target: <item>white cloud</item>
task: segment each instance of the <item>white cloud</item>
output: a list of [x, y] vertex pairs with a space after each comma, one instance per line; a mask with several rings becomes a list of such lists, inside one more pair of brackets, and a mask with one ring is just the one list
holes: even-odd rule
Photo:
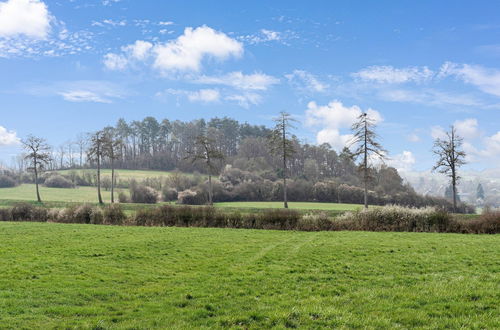
[[446, 131], [440, 126], [435, 126], [431, 127], [431, 137], [434, 139], [442, 139], [446, 138]]
[[187, 98], [191, 102], [211, 103], [220, 101], [220, 92], [215, 89], [202, 89], [194, 91], [188, 90], [177, 89], [173, 89], [169, 88], [163, 92], [157, 93], [157, 96], [162, 96], [166, 94], [178, 96], [183, 96]]
[[5, 37], [13, 37], [21, 35], [37, 39], [45, 39], [50, 31], [50, 15], [46, 5], [44, 2], [37, 0], [9, 0], [5, 2], [0, 2], [0, 36]]
[[62, 81], [39, 86], [23, 87], [23, 91], [31, 95], [44, 97], [49, 96], [60, 96], [65, 100], [71, 102], [86, 102], [107, 103], [111, 103], [116, 99], [124, 98], [125, 92], [117, 85], [106, 81], [92, 80], [81, 80], [79, 81]]
[[173, 40], [163, 43], [153, 44], [146, 41], [138, 40], [132, 45], [121, 47], [122, 54], [109, 53], [105, 55], [104, 63], [108, 69], [115, 70], [122, 70], [128, 66], [133, 60], [138, 61], [146, 61], [150, 56], [154, 59], [152, 66], [164, 73], [175, 71], [200, 71], [203, 59], [210, 58], [220, 60], [224, 60], [230, 57], [240, 57], [243, 53], [243, 45], [239, 42], [223, 33], [215, 30], [207, 26], [202, 26], [194, 29], [190, 27], [186, 28], [181, 36]]
[[403, 151], [402, 153], [391, 157], [391, 158], [387, 160], [387, 164], [392, 167], [396, 168], [399, 172], [407, 172], [412, 170], [413, 166], [416, 162], [416, 160], [412, 152], [410, 151]]
[[199, 71], [201, 67], [201, 63], [204, 58], [211, 57], [220, 60], [224, 60], [231, 56], [240, 57], [243, 53], [243, 45], [236, 40], [229, 37], [225, 34], [217, 31], [207, 26], [202, 26], [194, 29], [190, 27], [186, 28], [183, 34], [176, 39], [163, 44], [156, 45], [153, 50], [156, 56], [153, 66], [163, 71], [179, 70], [177, 71]]
[[103, 62], [106, 68], [110, 70], [123, 70], [127, 67], [128, 63], [128, 59], [125, 56], [112, 53], [107, 53], [109, 54], [105, 54]]
[[458, 120], [454, 122], [454, 126], [459, 136], [465, 139], [472, 139], [478, 136], [479, 133], [478, 128], [478, 123], [477, 119], [471, 118], [463, 120]]
[[103, 62], [106, 68], [110, 70], [120, 71], [125, 69], [131, 64], [138, 61], [144, 61], [151, 55], [151, 51], [153, 44], [146, 41], [138, 40], [134, 43], [126, 46], [121, 47], [123, 54], [119, 54], [111, 53], [105, 54]]
[[461, 79], [466, 83], [471, 84], [475, 86], [485, 93], [497, 96], [500, 96], [500, 70], [488, 68], [479, 65], [459, 64], [451, 62], [446, 62], [441, 68], [439, 76], [444, 77], [453, 75]]
[[266, 90], [272, 85], [279, 83], [279, 79], [272, 76], [261, 73], [256, 73], [245, 75], [240, 71], [232, 72], [222, 76], [202, 76], [196, 79], [195, 82], [205, 84], [215, 84], [231, 86], [232, 87], [243, 90]]
[[391, 66], [371, 66], [352, 74], [352, 76], [364, 81], [374, 81], [378, 83], [384, 83], [393, 84], [411, 82], [415, 82], [420, 83], [431, 79], [435, 74], [427, 67], [410, 67], [398, 69]]
[[427, 105], [442, 106], [456, 105], [459, 106], [485, 106], [481, 102], [474, 97], [466, 94], [451, 94], [427, 88], [422, 90], [394, 89], [387, 89], [379, 91], [378, 96], [384, 100], [394, 102], [407, 102]]
[[160, 21], [158, 24], [162, 26], [167, 26], [172, 25], [175, 23], [171, 21]]
[[316, 76], [306, 71], [302, 70], [295, 70], [290, 74], [286, 74], [285, 77], [287, 78], [291, 85], [300, 90], [311, 92], [324, 92], [330, 86], [327, 84], [319, 81]]
[[202, 89], [197, 91], [189, 93], [188, 95], [188, 99], [193, 102], [206, 102], [204, 103], [214, 102], [218, 101], [220, 97], [220, 94], [218, 90], [212, 89]]
[[421, 139], [420, 138], [416, 133], [412, 133], [407, 136], [408, 141], [416, 143], [416, 142], [420, 142]]
[[261, 102], [262, 98], [259, 94], [253, 93], [245, 93], [243, 94], [235, 94], [227, 96], [224, 98], [227, 100], [236, 102], [239, 106], [243, 107], [248, 109], [250, 106], [259, 104]]
[[86, 90], [70, 90], [72, 91], [59, 92], [58, 94], [62, 96], [66, 101], [75, 102], [86, 102], [107, 103], [111, 103], [111, 100], [107, 99], [95, 92], [90, 91]]
[[137, 60], [144, 60], [149, 56], [149, 52], [153, 46], [152, 43], [146, 41], [138, 40], [135, 43], [122, 48], [123, 51], [129, 53], [131, 57]]
[[16, 132], [14, 131], [8, 131], [5, 127], [1, 126], [0, 127], [0, 147], [3, 146], [7, 146], [19, 144], [20, 140], [17, 136]]
[[286, 38], [284, 34], [281, 32], [266, 29], [262, 29], [256, 34], [247, 35], [239, 37], [239, 39], [246, 42], [250, 44], [257, 44], [269, 42], [274, 41], [278, 42], [282, 42]]
[[[340, 130], [350, 128], [351, 126], [363, 112], [358, 106], [346, 107], [339, 101], [333, 101], [324, 106], [319, 106], [314, 102], [309, 102], [306, 112], [306, 125], [312, 127], [322, 127], [317, 133], [316, 137], [319, 144], [324, 143], [329, 143], [334, 149], [341, 150], [352, 137], [352, 134], [341, 134]], [[370, 108], [366, 111], [369, 117], [373, 119], [377, 123], [383, 120], [379, 112]]]

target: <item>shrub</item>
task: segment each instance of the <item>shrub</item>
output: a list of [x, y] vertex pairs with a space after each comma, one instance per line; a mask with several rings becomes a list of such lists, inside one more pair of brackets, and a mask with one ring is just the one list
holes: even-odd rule
[[495, 234], [500, 233], [500, 211], [487, 211], [480, 216], [476, 219], [466, 221], [462, 222], [462, 226], [465, 232], [471, 233], [484, 234]]
[[257, 218], [257, 222], [256, 224], [257, 228], [266, 229], [270, 229], [291, 230], [296, 229], [300, 216], [299, 212], [294, 210], [282, 209], [271, 209], [264, 212]]
[[152, 188], [143, 185], [132, 182], [130, 186], [130, 200], [134, 203], [140, 203], [153, 204], [157, 202], [158, 198], [158, 192]]
[[119, 204], [120, 203], [129, 203], [130, 201], [129, 197], [125, 192], [121, 191], [120, 191], [118, 195]]
[[203, 193], [197, 190], [192, 190], [188, 189], [178, 193], [178, 198], [177, 203], [180, 204], [197, 205], [201, 205], [206, 203], [206, 199]]
[[397, 206], [385, 206], [383, 207], [375, 207], [365, 210], [354, 212], [348, 212], [340, 216], [336, 219], [335, 224], [337, 229], [354, 230], [383, 231], [398, 231], [421, 232], [446, 232], [452, 224], [452, 218], [450, 214], [445, 211], [430, 207], [420, 209]]
[[75, 187], [73, 183], [71, 181], [64, 177], [60, 175], [55, 174], [46, 179], [44, 184], [46, 187], [57, 188], [73, 188]]
[[119, 225], [123, 224], [126, 219], [126, 216], [121, 207], [119, 204], [112, 204], [105, 206], [102, 212], [103, 216], [103, 222], [101, 223], [115, 225]]
[[164, 186], [162, 190], [162, 193], [163, 201], [168, 202], [177, 200], [178, 196], [178, 193], [176, 189], [165, 186]]
[[91, 205], [87, 204], [83, 204], [75, 208], [73, 215], [74, 222], [77, 223], [87, 224], [91, 223], [93, 208]]
[[0, 175], [0, 188], [4, 188], [13, 187], [17, 186], [17, 182], [11, 177], [7, 175], [3, 174], [4, 175]]
[[12, 221], [11, 210], [6, 208], [0, 208], [0, 221]]
[[42, 207], [38, 207], [28, 203], [19, 203], [14, 205], [10, 211], [10, 214], [12, 221], [25, 221], [46, 222], [48, 219], [48, 210]]
[[297, 230], [310, 231], [332, 230], [332, 221], [326, 213], [320, 213], [318, 214], [306, 214], [300, 218], [297, 224]]

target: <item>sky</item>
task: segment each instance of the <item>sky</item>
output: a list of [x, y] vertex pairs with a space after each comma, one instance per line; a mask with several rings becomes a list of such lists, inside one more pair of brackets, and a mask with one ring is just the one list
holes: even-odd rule
[[131, 121], [153, 116], [159, 119], [186, 120], [228, 116], [243, 122], [271, 126], [273, 117], [281, 111], [290, 112], [299, 122], [295, 134], [304, 142], [318, 144], [326, 142], [339, 151], [350, 138], [350, 127], [360, 113], [367, 112], [376, 120], [381, 143], [389, 152], [387, 162], [401, 171], [424, 171], [432, 168], [435, 158], [431, 152], [434, 139], [441, 137], [452, 124], [463, 138], [468, 163], [465, 168], [471, 170], [498, 168], [500, 155], [500, 1], [226, 1], [78, 0], [65, 1], [33, 0], [0, 0], [0, 161], [7, 165], [20, 150], [20, 140], [30, 134], [46, 138], [51, 145], [58, 146], [74, 139], [81, 133], [95, 131], [122, 118]]

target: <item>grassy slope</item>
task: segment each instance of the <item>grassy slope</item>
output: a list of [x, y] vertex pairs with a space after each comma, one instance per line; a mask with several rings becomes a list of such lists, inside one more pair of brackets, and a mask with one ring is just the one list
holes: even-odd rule
[[193, 228], [155, 228], [23, 223], [0, 223], [0, 324], [15, 328], [89, 327], [149, 328], [153, 327], [190, 328], [229, 326], [257, 328], [272, 327], [357, 327], [500, 328], [499, 291], [500, 236], [439, 234], [346, 232], [321, 232], [317, 233]]
[[[363, 206], [358, 204], [330, 203], [304, 202], [289, 202], [289, 209], [308, 210], [327, 210], [336, 211], [357, 210], [362, 208]], [[283, 202], [225, 202], [223, 203], [215, 203], [215, 206], [220, 207], [250, 208], [258, 209], [277, 208], [283, 208]]]
[[[40, 192], [42, 200], [47, 201], [74, 202], [88, 202], [95, 203], [97, 200], [97, 189], [94, 187], [78, 187], [74, 189], [52, 188], [48, 188], [40, 185]], [[24, 184], [13, 188], [0, 188], [0, 200], [22, 200], [31, 201], [36, 200], [35, 184]], [[107, 203], [110, 199], [110, 192], [102, 189], [102, 194], [103, 198]]]

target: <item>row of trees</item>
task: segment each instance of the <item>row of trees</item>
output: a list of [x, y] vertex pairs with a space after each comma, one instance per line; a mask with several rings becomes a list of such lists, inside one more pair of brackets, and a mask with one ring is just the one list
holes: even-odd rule
[[[84, 143], [79, 143], [86, 148], [79, 151], [82, 160], [85, 154], [86, 162], [81, 161], [81, 166], [96, 168], [98, 201], [102, 204], [100, 172], [102, 167], [111, 168], [111, 202], [115, 200], [114, 196], [115, 168], [134, 168], [171, 170], [175, 168], [188, 172], [197, 170], [208, 174], [209, 196], [209, 203], [212, 204], [212, 175], [217, 175], [226, 163], [245, 170], [262, 173], [268, 171], [274, 171], [283, 181], [283, 197], [284, 207], [288, 208], [287, 187], [287, 178], [302, 178], [313, 181], [329, 178], [336, 178], [343, 182], [364, 187], [364, 207], [368, 207], [369, 190], [378, 185], [387, 185], [387, 182], [375, 182], [377, 170], [371, 165], [369, 160], [375, 157], [385, 160], [387, 153], [378, 141], [375, 122], [364, 112], [352, 126], [353, 138], [339, 155], [327, 144], [316, 146], [299, 142], [293, 131], [295, 129], [293, 116], [283, 111], [274, 120], [275, 124], [273, 128], [243, 124], [228, 118], [214, 118], [207, 123], [203, 120], [187, 122], [164, 120], [160, 122], [150, 116], [141, 121], [134, 121], [129, 124], [121, 118], [115, 127], [108, 127], [88, 135]], [[458, 169], [464, 162], [465, 153], [460, 149], [462, 141], [456, 134], [456, 130], [452, 127], [446, 138], [435, 140], [434, 152], [439, 157], [435, 169], [449, 176], [453, 190], [453, 204], [456, 209], [456, 186], [459, 180]], [[23, 158], [34, 172], [38, 201], [42, 201], [38, 189], [38, 177], [40, 170], [47, 166], [56, 164], [48, 146], [43, 139], [31, 136], [23, 141], [27, 153]], [[392, 184], [386, 189], [392, 193], [411, 188], [404, 186], [402, 180], [397, 173], [387, 179]], [[77, 167], [74, 161], [65, 162], [61, 160], [59, 168]], [[354, 163], [359, 158], [359, 164]]]

